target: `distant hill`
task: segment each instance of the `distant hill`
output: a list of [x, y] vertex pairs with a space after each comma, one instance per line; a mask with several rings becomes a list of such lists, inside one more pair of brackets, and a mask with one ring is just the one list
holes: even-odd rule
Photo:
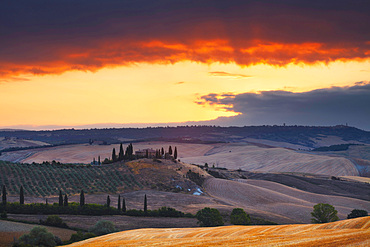
[[6, 131], [0, 131], [0, 137], [12, 137], [43, 142], [55, 145], [85, 143], [97, 141], [101, 144], [107, 144], [123, 142], [133, 142], [141, 140], [172, 140], [178, 142], [207, 143], [210, 142], [243, 142], [249, 139], [260, 140], [268, 140], [272, 142], [293, 144], [299, 147], [313, 148], [323, 146], [328, 146], [336, 144], [357, 143], [357, 144], [364, 143], [370, 144], [370, 132], [347, 126], [340, 125], [329, 127], [305, 126], [256, 126], [234, 127], [200, 126], [159, 127], [137, 128], [86, 129], [80, 130], [71, 129], [67, 129], [48, 131], [28, 131], [24, 130]]

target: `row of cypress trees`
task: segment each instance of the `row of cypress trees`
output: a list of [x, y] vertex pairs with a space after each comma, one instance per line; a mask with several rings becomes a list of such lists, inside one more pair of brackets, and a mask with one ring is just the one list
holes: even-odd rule
[[[127, 211], [125, 199], [123, 196], [121, 201], [121, 195], [119, 195], [118, 198], [118, 204], [117, 209], [125, 213]], [[59, 194], [59, 206], [68, 206], [68, 197], [66, 193], [63, 198], [62, 192], [60, 189]], [[6, 206], [7, 200], [7, 196], [6, 187], [7, 186], [3, 185], [2, 190], [2, 204]], [[81, 190], [80, 197], [80, 205], [82, 208], [85, 204], [85, 197], [84, 192], [85, 191]], [[23, 186], [21, 186], [20, 191], [20, 204], [24, 206], [24, 193]], [[147, 197], [145, 193], [144, 200], [144, 212], [147, 212]], [[109, 209], [111, 200], [109, 194], [107, 197], [106, 205]], [[47, 198], [46, 200], [46, 205], [47, 203]]]
[[[7, 194], [6, 187], [7, 186], [3, 185], [2, 190], [2, 204], [5, 205], [6, 205], [7, 201]], [[23, 205], [24, 203], [24, 193], [23, 186], [21, 186], [20, 191], [20, 204]]]

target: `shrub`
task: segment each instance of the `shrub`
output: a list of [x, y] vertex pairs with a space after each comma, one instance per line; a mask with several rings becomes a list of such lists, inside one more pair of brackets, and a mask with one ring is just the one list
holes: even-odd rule
[[243, 209], [239, 208], [234, 208], [232, 211], [230, 218], [231, 222], [231, 224], [238, 225], [249, 225], [251, 224], [251, 220], [250, 217]]
[[337, 221], [339, 219], [337, 215], [337, 211], [333, 206], [329, 204], [319, 203], [314, 206], [314, 209], [312, 213], [311, 211], [311, 214], [314, 218], [311, 219], [312, 223], [324, 223]]
[[347, 219], [355, 218], [359, 217], [363, 217], [368, 216], [368, 212], [366, 210], [354, 209], [353, 209], [349, 215], [348, 213]]
[[90, 232], [96, 235], [103, 235], [111, 233], [116, 231], [116, 229], [113, 223], [114, 222], [103, 220], [99, 221], [94, 225], [94, 226], [89, 229], [89, 233]]
[[220, 213], [217, 209], [206, 207], [204, 209], [200, 210], [196, 213], [196, 217], [198, 220], [198, 224], [200, 224], [200, 226], [212, 227], [213, 226], [219, 226], [224, 225], [224, 223]]
[[72, 234], [70, 240], [66, 242], [68, 243], [68, 244], [84, 240], [89, 238], [96, 237], [96, 235], [92, 233], [89, 232], [84, 234], [83, 232], [79, 231], [76, 233]]
[[0, 214], [0, 216], [2, 219], [6, 219], [7, 217], [7, 213], [8, 212], [4, 211]]
[[44, 223], [41, 219], [40, 222], [40, 223], [48, 226], [52, 226], [59, 227], [68, 228], [68, 227], [59, 216], [55, 215], [50, 215], [50, 217], [49, 215]]
[[56, 246], [56, 239], [59, 243], [59, 238], [55, 238], [53, 234], [49, 232], [47, 232], [46, 228], [37, 226], [39, 227], [34, 227], [29, 234], [25, 234], [20, 237], [19, 242], [13, 246], [22, 246], [26, 245], [35, 246], [45, 246], [47, 247], [52, 246]]

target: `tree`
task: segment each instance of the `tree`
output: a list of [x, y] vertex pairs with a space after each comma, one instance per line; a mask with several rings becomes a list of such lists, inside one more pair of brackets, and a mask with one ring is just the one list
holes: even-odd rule
[[2, 192], [2, 204], [5, 205], [6, 205], [7, 201], [7, 194], [5, 185], [3, 185]]
[[147, 210], [147, 197], [145, 193], [144, 202], [144, 211], [146, 214]]
[[98, 165], [101, 165], [100, 155], [99, 157], [98, 155]]
[[46, 228], [38, 226], [33, 228], [29, 234], [25, 234], [23, 235], [19, 238], [20, 244], [20, 246], [48, 246], [46, 247], [52, 246], [56, 246], [57, 242], [55, 237], [52, 233], [48, 232]]
[[111, 221], [101, 220], [102, 221], [98, 221], [94, 226], [89, 229], [89, 232], [91, 232], [97, 235], [102, 235], [111, 233], [116, 231], [116, 229], [114, 225]]
[[368, 216], [368, 212], [366, 210], [354, 209], [353, 209], [349, 215], [348, 213], [347, 219], [350, 219], [360, 217], [364, 217]]
[[172, 148], [173, 147], [169, 146], [169, 151], [168, 152], [171, 156], [172, 154]]
[[200, 224], [200, 226], [204, 226], [208, 227], [219, 226], [224, 225], [224, 223], [220, 213], [217, 209], [206, 207], [204, 209], [200, 210], [196, 213], [196, 217], [198, 220], [198, 224]]
[[121, 198], [119, 194], [118, 201], [118, 206], [117, 208], [120, 212], [121, 210]]
[[337, 215], [337, 211], [333, 206], [329, 204], [319, 203], [314, 206], [314, 208], [313, 212], [311, 212], [312, 217], [315, 217], [311, 219], [312, 223], [322, 223], [333, 222], [339, 220], [338, 216]]
[[66, 208], [68, 205], [68, 198], [67, 194], [65, 194], [64, 199], [64, 204], [63, 204]]
[[49, 226], [63, 227], [66, 228], [68, 227], [66, 223], [64, 223], [62, 219], [59, 216], [55, 215], [52, 215], [48, 216], [45, 222], [41, 221], [42, 224]]
[[122, 143], [120, 144], [119, 159], [120, 161], [124, 159], [124, 152]]
[[117, 158], [115, 148], [113, 148], [112, 153], [112, 161], [115, 162]]
[[107, 198], [106, 205], [109, 209], [110, 206], [110, 201], [111, 203], [110, 198], [110, 197], [108, 194]]
[[177, 147], [175, 145], [174, 156], [175, 161], [177, 158], [177, 154], [178, 156], [177, 151]]
[[59, 206], [63, 206], [63, 199], [62, 192], [60, 189], [59, 196]]
[[126, 208], [125, 198], [123, 198], [122, 201], [122, 210], [125, 214], [127, 209]]
[[161, 154], [163, 157], [164, 153], [164, 148], [162, 146], [161, 150]]
[[24, 205], [24, 195], [23, 186], [21, 186], [20, 191], [20, 204], [23, 205]]
[[230, 220], [231, 224], [238, 225], [250, 225], [251, 222], [250, 217], [242, 208], [234, 208], [232, 211], [230, 218]]
[[80, 197], [80, 205], [81, 207], [85, 205], [85, 199], [84, 192], [85, 191], [81, 190]]

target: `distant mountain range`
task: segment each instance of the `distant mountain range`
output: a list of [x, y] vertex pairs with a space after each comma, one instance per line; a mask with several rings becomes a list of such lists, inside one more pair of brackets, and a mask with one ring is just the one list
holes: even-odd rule
[[106, 144], [132, 142], [147, 140], [150, 141], [160, 140], [182, 142], [202, 143], [215, 142], [244, 142], [252, 140], [266, 140], [273, 142], [289, 143], [295, 145], [310, 148], [325, 146], [322, 141], [328, 138], [335, 139], [329, 144], [357, 143], [370, 144], [370, 132], [347, 126], [341, 125], [329, 127], [311, 126], [275, 126], [256, 126], [234, 127], [202, 126], [155, 127], [141, 128], [120, 128], [98, 129], [84, 129], [80, 130], [74, 129], [67, 129], [43, 131], [15, 130], [0, 130], [0, 137], [25, 139], [45, 142], [53, 145], [95, 142], [101, 144]]

